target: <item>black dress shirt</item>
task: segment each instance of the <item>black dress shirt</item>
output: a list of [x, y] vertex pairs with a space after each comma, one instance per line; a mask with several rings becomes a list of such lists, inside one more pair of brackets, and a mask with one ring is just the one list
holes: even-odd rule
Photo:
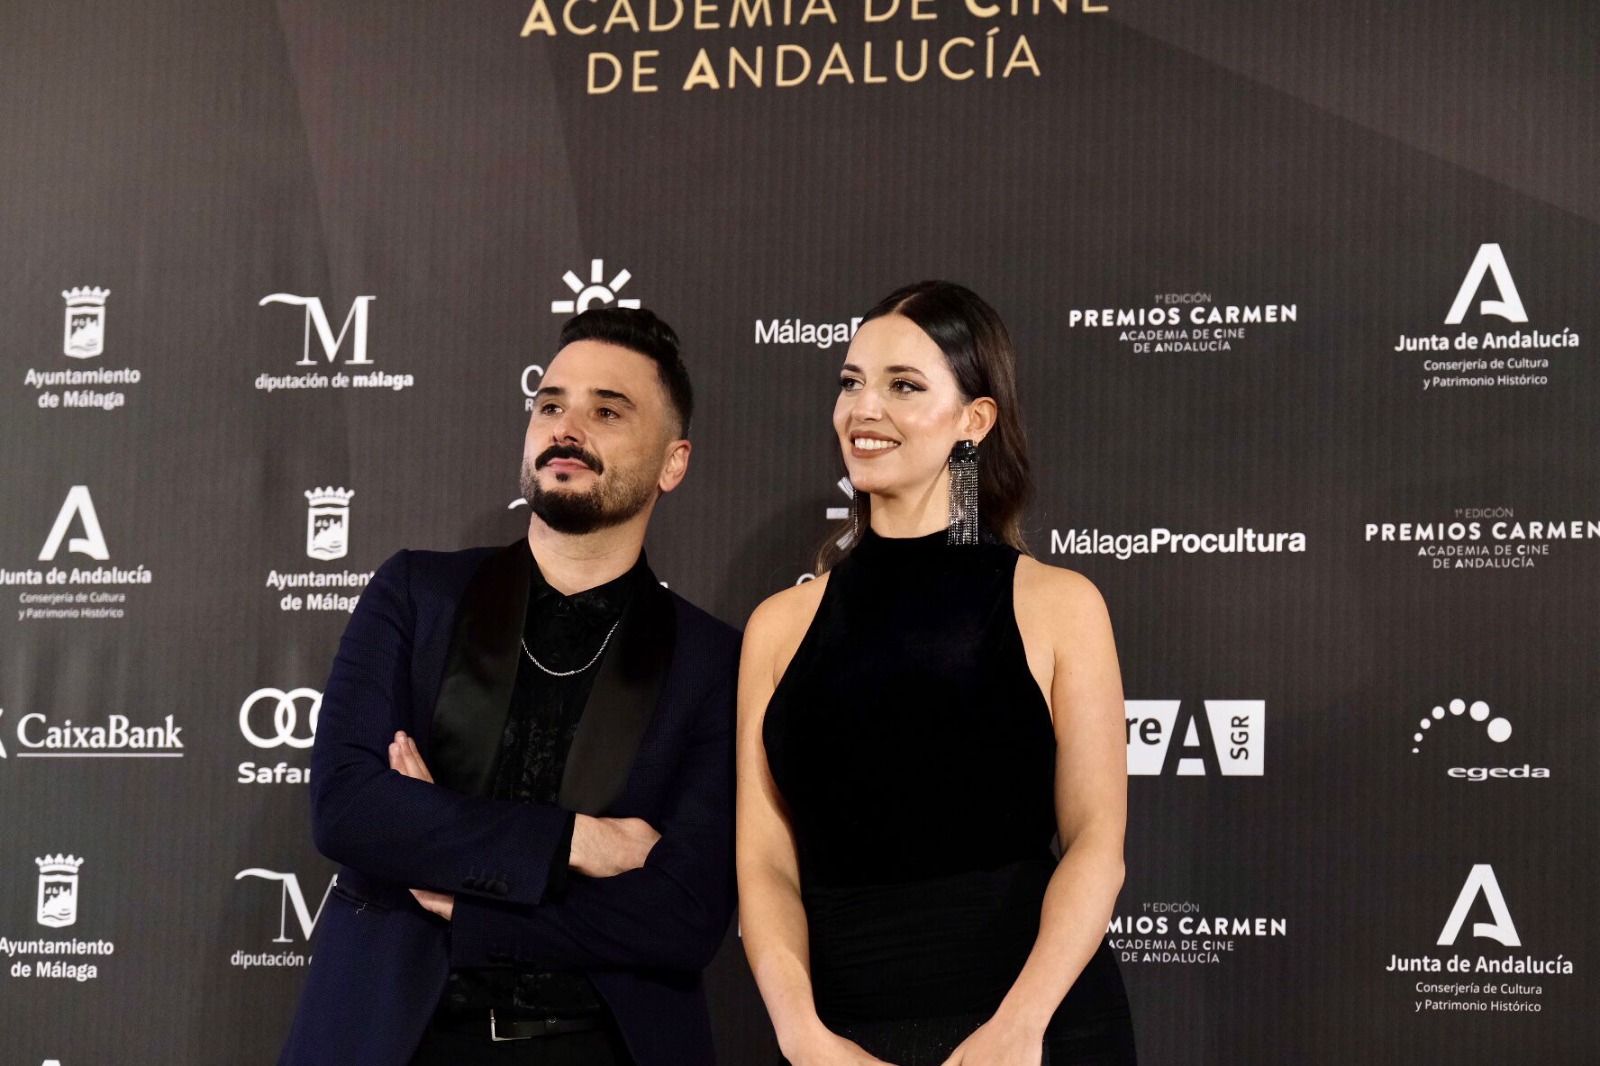
[[[535, 564], [532, 568], [521, 658], [493, 775], [492, 797], [556, 806], [567, 758], [604, 654], [639, 581], [649, 579], [643, 554], [630, 571], [605, 584], [566, 597], [549, 585]], [[586, 975], [572, 971], [499, 968], [456, 970], [449, 974], [444, 1005], [448, 1011], [480, 1012], [491, 1007], [499, 1018], [604, 1018], [607, 1010]], [[567, 848], [558, 848], [548, 894], [558, 897], [564, 888], [574, 815], [568, 815]]]

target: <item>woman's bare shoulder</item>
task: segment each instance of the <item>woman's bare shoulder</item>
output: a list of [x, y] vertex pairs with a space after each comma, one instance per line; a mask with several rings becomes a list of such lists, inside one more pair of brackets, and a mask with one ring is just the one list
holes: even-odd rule
[[782, 590], [762, 601], [751, 614], [745, 629], [745, 654], [756, 656], [775, 667], [775, 677], [792, 657], [816, 613], [828, 581], [828, 573], [814, 579]]

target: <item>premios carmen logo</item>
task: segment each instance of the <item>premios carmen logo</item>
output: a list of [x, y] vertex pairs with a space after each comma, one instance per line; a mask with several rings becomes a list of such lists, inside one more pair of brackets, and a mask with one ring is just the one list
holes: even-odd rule
[[[610, 0], [589, 4], [558, 0], [531, 0], [520, 34], [542, 41], [569, 37], [587, 42], [584, 64], [587, 94], [734, 91], [830, 86], [838, 88], [989, 81], [1044, 76], [1026, 32], [1008, 32], [1030, 20], [1048, 20], [1047, 34], [1095, 21], [1088, 16], [1109, 12], [1111, 4], [1092, 0], [966, 0], [956, 4], [931, 0], [869, 0], [858, 6], [831, 0]], [[898, 25], [901, 36], [886, 37]]]
[[[16, 569], [0, 569], [0, 586], [20, 586], [17, 620], [113, 620], [125, 617], [128, 598], [127, 587], [152, 583], [152, 573], [143, 565], [126, 568], [112, 563], [107, 538], [88, 485], [74, 485], [69, 489], [54, 518], [38, 554], [37, 562], [56, 564], [45, 568], [31, 565]], [[81, 556], [101, 566], [67, 565], [63, 556]]]
[[1555, 363], [1561, 356], [1577, 351], [1581, 337], [1567, 325], [1558, 330], [1542, 323], [1532, 323], [1501, 244], [1485, 242], [1478, 247], [1445, 315], [1443, 325], [1462, 327], [1452, 333], [1401, 333], [1392, 350], [1398, 353], [1421, 353], [1421, 390], [1548, 386]]
[[1108, 924], [1106, 942], [1126, 963], [1188, 966], [1193, 965], [1215, 965], [1231, 958], [1246, 942], [1282, 939], [1288, 937], [1288, 919], [1282, 916], [1243, 914], [1205, 907], [1191, 900], [1146, 900], [1127, 913], [1113, 915]]
[[1204, 700], [1198, 710], [1194, 701], [1168, 700], [1125, 700], [1125, 716], [1128, 774], [1140, 776], [1264, 776], [1265, 701], [1261, 700]]
[[1156, 293], [1147, 301], [1122, 306], [1074, 307], [1067, 312], [1067, 328], [1112, 337], [1130, 353], [1155, 355], [1176, 354], [1229, 353], [1242, 350], [1263, 331], [1297, 324], [1300, 311], [1295, 303], [1255, 302], [1217, 302], [1210, 292]]
[[1492, 864], [1478, 862], [1469, 869], [1432, 946], [1459, 949], [1449, 953], [1390, 954], [1384, 973], [1405, 975], [1415, 1012], [1450, 1012], [1541, 1013], [1547, 989], [1575, 973], [1574, 962], [1563, 952], [1530, 951], [1525, 945]]
[[[303, 336], [301, 358], [293, 365], [310, 369], [302, 373], [277, 375], [263, 372], [255, 379], [255, 389], [265, 392], [326, 389], [391, 391], [396, 393], [415, 385], [414, 375], [365, 369], [376, 364], [369, 354], [369, 306], [376, 298], [373, 294], [355, 297], [338, 333], [334, 333], [320, 297], [275, 292], [262, 298], [258, 305], [285, 304], [303, 308]], [[339, 364], [342, 351], [344, 356], [343, 366], [362, 369], [354, 373], [347, 370], [322, 371], [321, 366], [333, 367]], [[318, 345], [313, 347], [313, 335]]]
[[1363, 523], [1363, 540], [1368, 545], [1399, 545], [1389, 551], [1404, 552], [1429, 570], [1454, 572], [1462, 570], [1531, 570], [1563, 553], [1580, 550], [1582, 543], [1600, 544], [1600, 520], [1534, 511], [1527, 516], [1510, 506], [1456, 507], [1447, 515], [1414, 514]]

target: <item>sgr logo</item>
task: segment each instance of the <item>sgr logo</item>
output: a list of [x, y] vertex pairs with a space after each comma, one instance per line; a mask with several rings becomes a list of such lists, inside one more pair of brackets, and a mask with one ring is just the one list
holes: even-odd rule
[[[238, 719], [241, 734], [254, 746], [265, 749], [285, 745], [302, 749], [310, 748], [313, 743], [323, 694], [314, 689], [303, 687], [286, 690], [268, 687], [255, 690], [241, 704]], [[302, 704], [306, 707], [304, 732], [300, 730]], [[271, 727], [258, 731], [256, 727], [264, 722], [269, 722]]]
[[1125, 700], [1128, 771], [1129, 775], [1192, 776], [1262, 776], [1264, 772], [1265, 703], [1261, 700], [1204, 700], [1202, 714], [1196, 714], [1193, 704], [1178, 700]]

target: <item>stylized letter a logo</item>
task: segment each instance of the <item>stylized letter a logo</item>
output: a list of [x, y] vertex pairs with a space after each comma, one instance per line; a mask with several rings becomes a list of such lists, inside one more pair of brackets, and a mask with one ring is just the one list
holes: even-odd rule
[[1507, 947], [1520, 947], [1520, 939], [1491, 866], [1487, 864], [1478, 864], [1473, 866], [1448, 919], [1437, 941], [1437, 945], [1453, 945], [1477, 897], [1481, 893], [1486, 899], [1494, 919], [1493, 923], [1475, 922], [1472, 929], [1473, 936], [1492, 939]]
[[1478, 312], [1483, 315], [1495, 315], [1516, 323], [1526, 323], [1528, 318], [1500, 247], [1497, 243], [1487, 243], [1480, 246], [1463, 283], [1445, 319], [1446, 324], [1458, 324], [1462, 322], [1472, 300], [1482, 285], [1486, 273], [1492, 273], [1501, 298], [1497, 300], [1482, 300]]
[[88, 488], [81, 484], [71, 488], [39, 555], [39, 561], [49, 561], [55, 558], [75, 516], [82, 520], [84, 536], [72, 538], [66, 545], [70, 552], [87, 555], [94, 559], [103, 561], [109, 558], [109, 551]]

